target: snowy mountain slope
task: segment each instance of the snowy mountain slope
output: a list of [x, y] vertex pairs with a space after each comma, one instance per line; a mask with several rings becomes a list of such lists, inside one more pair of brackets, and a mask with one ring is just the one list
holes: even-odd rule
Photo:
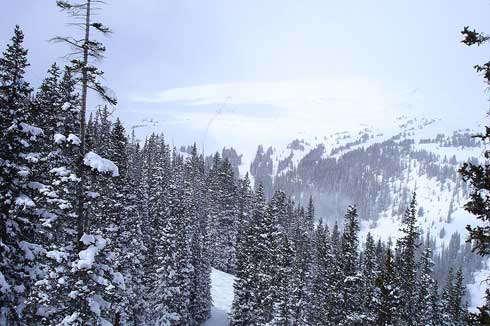
[[211, 292], [213, 303], [210, 319], [206, 321], [205, 325], [210, 326], [227, 326], [229, 321], [228, 314], [230, 313], [233, 300], [233, 287], [234, 277], [231, 275], [215, 269], [212, 269], [211, 278], [212, 283]]
[[[404, 142], [410, 142], [409, 151], [398, 157], [403, 166], [398, 175], [382, 181], [390, 187], [391, 204], [377, 216], [376, 221], [364, 221], [364, 230], [368, 230], [380, 237], [393, 236], [398, 228], [395, 222], [400, 220], [399, 207], [407, 201], [406, 194], [416, 190], [419, 206], [423, 207], [425, 215], [420, 221], [423, 229], [428, 230], [433, 234], [439, 234], [444, 227], [447, 235], [441, 237], [442, 242], [447, 241], [452, 232], [463, 229], [466, 224], [476, 222], [462, 208], [467, 196], [467, 190], [456, 172], [460, 165], [471, 158], [478, 159], [482, 158], [482, 148], [472, 140], [470, 135], [477, 133], [479, 129], [476, 124], [473, 129], [457, 130], [448, 130], [448, 126], [441, 119], [419, 118], [403, 116], [397, 118], [390, 124], [379, 127], [362, 125], [349, 131], [337, 132], [326, 136], [303, 139], [296, 139], [283, 148], [273, 147], [263, 149], [262, 160], [273, 166], [259, 176], [254, 171], [254, 167], [240, 166], [241, 174], [248, 172], [260, 182], [260, 177], [268, 173], [273, 184], [277, 178], [289, 173], [300, 179], [304, 177], [294, 171], [310, 157], [315, 150], [322, 155], [315, 154], [312, 160], [339, 158], [358, 149], [364, 149], [391, 140], [400, 147], [405, 146]], [[420, 150], [431, 155], [429, 166], [451, 171], [451, 178], [445, 175], [441, 176], [427, 171], [427, 165], [415, 156]], [[323, 202], [325, 195], [321, 189], [304, 190], [296, 200], [304, 200], [308, 192], [313, 195], [316, 202]], [[319, 169], [320, 177], [323, 171]], [[470, 142], [470, 146], [463, 142]], [[280, 189], [279, 185], [274, 189]], [[363, 164], [369, 165], [368, 161]], [[263, 162], [258, 162], [263, 166]]]
[[[343, 154], [361, 147], [367, 147], [374, 144], [394, 138], [414, 140], [416, 149], [424, 149], [431, 150], [438, 154], [449, 156], [455, 154], [459, 160], [465, 160], [472, 156], [480, 156], [481, 150], [470, 149], [466, 148], [445, 148], [432, 144], [419, 143], [422, 140], [434, 138], [438, 135], [443, 134], [450, 137], [454, 132], [475, 134], [481, 130], [479, 124], [475, 123], [469, 128], [463, 130], [450, 128], [444, 120], [423, 117], [399, 116], [390, 122], [381, 124], [360, 124], [351, 126], [348, 130], [320, 135], [315, 135], [303, 133], [303, 137], [295, 139], [285, 146], [270, 144], [273, 152], [271, 157], [274, 163], [273, 176], [286, 171], [278, 171], [278, 162], [291, 156], [292, 166], [297, 166], [300, 160], [310, 151], [322, 144], [325, 149], [324, 157], [338, 157]], [[243, 163], [241, 170], [248, 170], [250, 167]], [[248, 159], [244, 159], [251, 162], [254, 158]], [[247, 171], [240, 171], [244, 173]]]
[[[377, 127], [365, 125], [346, 131], [333, 133], [325, 136], [297, 139], [282, 147], [260, 147], [250, 167], [250, 172], [256, 182], [262, 182], [269, 196], [276, 190], [283, 190], [297, 202], [306, 205], [309, 197], [313, 197], [317, 216], [332, 225], [336, 221], [341, 222], [348, 204], [357, 204], [362, 223], [361, 239], [369, 232], [377, 239], [395, 241], [398, 236], [402, 217], [413, 191], [417, 192], [418, 220], [423, 234], [429, 233], [437, 255], [446, 250], [455, 237], [460, 239], [457, 246], [463, 246], [466, 235], [465, 225], [474, 225], [479, 222], [463, 209], [470, 191], [457, 172], [462, 163], [469, 160], [482, 160], [482, 145], [470, 136], [482, 130], [478, 123], [465, 130], [451, 128], [441, 119], [420, 118], [404, 116], [395, 119], [392, 123]], [[472, 305], [478, 304], [483, 294], [479, 279], [488, 271], [483, 263], [484, 271], [474, 273], [475, 269], [467, 270], [470, 283], [469, 296]]]

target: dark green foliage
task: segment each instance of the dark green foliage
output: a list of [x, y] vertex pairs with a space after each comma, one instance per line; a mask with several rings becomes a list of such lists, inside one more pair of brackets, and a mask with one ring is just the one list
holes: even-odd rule
[[[490, 197], [489, 193], [490, 189], [490, 164], [488, 161], [490, 158], [490, 150], [485, 150], [483, 154], [485, 160], [481, 164], [473, 162], [468, 162], [463, 164], [459, 171], [464, 180], [471, 186], [470, 199], [465, 205], [465, 209], [477, 217], [481, 221], [481, 225], [475, 226], [467, 225], [466, 228], [469, 234], [468, 241], [474, 243], [474, 248], [480, 255], [485, 256], [490, 254]], [[488, 35], [477, 31], [466, 26], [461, 33], [464, 36], [462, 42], [468, 46], [476, 45], [479, 46], [487, 43], [490, 39]], [[482, 75], [484, 81], [488, 86], [490, 83], [490, 61], [481, 65], [477, 64], [473, 68]], [[490, 127], [485, 125], [485, 132], [478, 134], [473, 137], [483, 142], [490, 140]], [[487, 320], [487, 310], [485, 305], [479, 308], [479, 315], [474, 318], [481, 322]]]
[[398, 323], [401, 325], [415, 325], [416, 307], [416, 299], [414, 295], [416, 292], [417, 274], [416, 255], [416, 251], [419, 245], [418, 240], [420, 235], [416, 217], [416, 196], [414, 192], [412, 198], [403, 218], [401, 231], [402, 235], [397, 241], [395, 262], [396, 260], [396, 273], [399, 283], [400, 295], [399, 318]]
[[396, 325], [397, 315], [397, 310], [399, 303], [399, 295], [398, 284], [396, 283], [396, 279], [393, 254], [391, 248], [388, 247], [386, 252], [384, 265], [381, 272], [376, 279], [375, 283], [376, 287], [373, 306], [374, 306], [374, 325], [385, 326], [392, 326]]
[[43, 134], [42, 130], [35, 126], [37, 111], [30, 104], [31, 87], [24, 79], [25, 70], [28, 65], [27, 60], [27, 51], [23, 47], [24, 34], [17, 25], [11, 41], [0, 60], [0, 276], [3, 285], [0, 297], [0, 320], [15, 325], [20, 324], [23, 318], [23, 311], [26, 294], [32, 284], [36, 279], [38, 271], [34, 261], [42, 248], [36, 245], [34, 237], [38, 222], [34, 200], [42, 184], [37, 181], [35, 172], [39, 157], [36, 149]]

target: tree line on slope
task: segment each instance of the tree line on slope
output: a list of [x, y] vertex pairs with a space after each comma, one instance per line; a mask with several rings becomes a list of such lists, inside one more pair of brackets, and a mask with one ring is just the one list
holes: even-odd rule
[[[414, 141], [410, 139], [399, 140], [389, 139], [369, 146], [352, 149], [337, 156], [326, 156], [326, 147], [321, 144], [307, 152], [294, 168], [292, 161], [292, 155], [273, 163], [273, 151], [270, 146], [265, 152], [262, 144], [258, 147], [256, 155], [251, 165], [251, 174], [257, 182], [263, 184], [265, 196], [269, 199], [276, 190], [282, 190], [299, 202], [306, 206], [309, 196], [322, 196], [322, 201], [316, 204], [319, 215], [328, 217], [331, 224], [334, 220], [341, 221], [346, 205], [356, 202], [361, 220], [375, 221], [386, 211], [391, 211], [391, 215], [401, 215], [409, 201], [411, 190], [404, 186], [407, 174], [421, 176], [437, 181], [442, 190], [454, 184], [453, 189], [447, 189], [457, 196], [467, 193], [467, 188], [457, 171], [460, 163], [454, 157], [441, 157], [429, 151], [414, 148]], [[460, 198], [450, 199], [457, 204]], [[277, 171], [273, 168], [276, 163]]]
[[376, 241], [368, 234], [361, 250], [359, 235], [360, 227], [357, 209], [351, 205], [345, 214], [343, 231], [336, 225], [330, 230], [328, 226], [314, 224], [314, 208], [311, 200], [307, 209], [291, 206], [283, 192], [276, 192], [269, 203], [265, 202], [262, 188], [260, 185], [251, 204], [250, 214], [241, 217], [237, 248], [236, 281], [234, 285], [235, 296], [233, 302], [230, 326], [260, 325], [467, 325], [469, 316], [465, 299], [465, 284], [462, 270], [452, 271], [447, 275], [447, 281], [440, 286], [434, 278], [434, 265], [431, 248], [419, 242], [420, 234], [417, 225], [415, 195], [404, 215], [401, 236], [395, 244]]

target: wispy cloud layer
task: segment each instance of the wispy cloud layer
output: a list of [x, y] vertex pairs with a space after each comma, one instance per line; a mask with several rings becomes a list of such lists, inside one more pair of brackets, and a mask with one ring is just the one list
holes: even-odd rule
[[[190, 87], [169, 89], [155, 94], [142, 96], [133, 96], [133, 101], [187, 108], [181, 111], [175, 110], [175, 118], [187, 121], [187, 127], [201, 131], [204, 139], [224, 139], [233, 143], [254, 147], [259, 143], [272, 145], [290, 141], [295, 138], [321, 137], [333, 132], [341, 131], [361, 124], [383, 126], [383, 121], [391, 123], [395, 117], [413, 111], [421, 102], [421, 95], [417, 90], [401, 91], [393, 90], [375, 81], [360, 77], [336, 78], [328, 80], [306, 80], [263, 82], [245, 82], [199, 85]], [[208, 110], [215, 105], [217, 110]]]

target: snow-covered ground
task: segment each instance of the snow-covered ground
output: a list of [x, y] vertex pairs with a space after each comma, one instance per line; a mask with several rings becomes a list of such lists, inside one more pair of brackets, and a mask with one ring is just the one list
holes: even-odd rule
[[230, 313], [233, 300], [233, 286], [234, 278], [232, 275], [213, 269], [211, 275], [211, 280], [212, 284], [211, 293], [213, 301], [213, 307], [211, 313], [211, 318], [206, 321], [205, 326], [225, 326], [229, 324], [228, 314]]
[[[488, 268], [483, 270], [479, 271], [474, 274], [475, 282], [471, 284], [469, 284], [467, 289], [469, 296], [470, 300], [470, 304], [469, 308], [471, 311], [475, 311], [477, 306], [483, 303], [484, 301], [485, 290], [488, 288], [489, 284], [488, 280], [489, 276], [489, 272]], [[487, 267], [489, 262], [487, 260]]]

